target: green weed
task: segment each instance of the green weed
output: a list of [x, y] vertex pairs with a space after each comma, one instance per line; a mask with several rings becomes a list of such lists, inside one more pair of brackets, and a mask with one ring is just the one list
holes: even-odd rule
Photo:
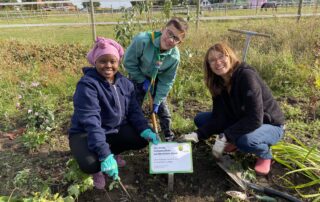
[[[291, 170], [281, 177], [288, 183], [289, 188], [293, 188], [293, 189], [297, 190], [300, 195], [305, 198], [310, 198], [319, 197], [320, 195], [319, 193], [313, 194], [301, 194], [301, 189], [318, 185], [320, 182], [320, 153], [316, 145], [307, 146], [294, 136], [290, 134], [287, 134], [294, 140], [295, 144], [285, 142], [281, 142], [273, 146], [272, 145], [272, 149], [274, 154], [274, 159], [279, 163], [289, 168]], [[310, 180], [304, 183], [296, 184], [289, 179], [286, 178], [291, 175], [297, 174], [298, 173], [302, 174]]]
[[27, 130], [22, 137], [22, 141], [24, 146], [32, 151], [38, 150], [40, 147], [42, 145], [47, 142], [49, 138], [49, 134], [46, 132], [38, 132], [32, 129], [31, 130]]
[[73, 197], [78, 198], [79, 195], [89, 189], [92, 189], [93, 187], [93, 182], [92, 177], [82, 172], [79, 167], [77, 163], [74, 159], [70, 159], [67, 163], [67, 169], [64, 178], [67, 182], [72, 183], [69, 187], [68, 190], [69, 195]]
[[27, 122], [27, 128], [32, 129], [37, 129], [43, 131], [49, 132], [53, 130], [55, 127], [55, 119], [54, 112], [46, 107], [39, 104], [40, 103], [34, 103], [32, 107], [28, 109]]
[[289, 104], [285, 102], [283, 103], [282, 101], [281, 106], [281, 107], [285, 115], [286, 120], [291, 120], [289, 119], [296, 120], [304, 120], [306, 117], [306, 112], [303, 112], [300, 106], [294, 106]]
[[186, 118], [182, 117], [179, 113], [174, 113], [172, 118], [173, 122], [172, 121], [172, 126], [175, 130], [176, 133], [180, 134], [184, 134], [195, 130], [195, 125], [194, 127], [193, 119]]
[[[316, 138], [318, 137], [320, 129], [320, 121], [318, 120], [307, 122], [296, 120], [287, 120], [286, 125], [286, 131], [296, 137], [298, 137], [303, 140], [303, 142], [309, 146], [311, 146], [309, 144], [313, 143]], [[286, 134], [285, 132], [285, 136], [286, 138]], [[316, 143], [319, 145], [320, 143]]]

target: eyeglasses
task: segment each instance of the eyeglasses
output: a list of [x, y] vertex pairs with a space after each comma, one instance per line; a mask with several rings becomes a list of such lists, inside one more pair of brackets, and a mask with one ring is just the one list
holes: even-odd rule
[[215, 57], [209, 58], [209, 63], [217, 63], [219, 61], [224, 61], [228, 56], [224, 54], [220, 54]]
[[176, 43], [181, 43], [182, 41], [180, 38], [175, 35], [174, 34], [170, 29], [166, 28], [166, 32], [167, 36], [171, 39]]

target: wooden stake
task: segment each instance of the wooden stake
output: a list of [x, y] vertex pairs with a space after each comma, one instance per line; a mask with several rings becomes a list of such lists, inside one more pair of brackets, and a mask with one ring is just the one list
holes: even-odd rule
[[[156, 116], [154, 112], [152, 112], [151, 116], [151, 120], [152, 122], [153, 128], [159, 139], [160, 141], [160, 137], [158, 135], [158, 130]], [[153, 111], [153, 100], [152, 96], [149, 90], [149, 97], [150, 103], [149, 101], [150, 105], [150, 110]]]
[[[156, 134], [158, 139], [161, 140], [160, 136], [158, 134], [158, 130], [156, 116], [154, 112], [152, 112], [151, 117], [153, 128]], [[174, 179], [174, 173], [169, 173], [168, 176], [168, 189], [169, 191], [173, 191]], [[150, 106], [151, 111], [153, 111], [153, 99], [151, 94], [149, 90], [149, 94]]]
[[129, 193], [125, 187], [122, 183], [120, 179], [119, 178], [119, 183], [121, 187], [127, 195], [129, 198], [130, 199], [132, 199], [131, 195]]

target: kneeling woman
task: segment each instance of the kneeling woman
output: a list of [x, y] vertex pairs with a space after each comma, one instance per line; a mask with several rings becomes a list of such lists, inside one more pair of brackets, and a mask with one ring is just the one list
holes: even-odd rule
[[87, 55], [88, 62], [95, 67], [83, 68], [84, 75], [78, 82], [74, 96], [74, 113], [72, 119], [71, 127], [69, 131], [69, 142], [72, 153], [79, 165], [80, 169], [86, 173], [93, 174], [94, 184], [96, 188], [101, 189], [105, 188], [105, 178], [104, 173], [108, 175], [114, 179], [118, 179], [118, 166], [125, 166], [125, 161], [120, 158], [119, 154], [128, 150], [136, 150], [145, 147], [148, 143], [149, 139], [155, 144], [159, 143], [156, 134], [149, 128], [147, 120], [145, 119], [140, 107], [137, 102], [135, 97], [133, 84], [118, 72], [120, 61], [124, 52], [120, 44], [112, 40], [98, 37], [95, 46]]
[[269, 173], [270, 169], [272, 156], [270, 146], [275, 144], [282, 138], [284, 131], [284, 116], [279, 106], [273, 97], [271, 91], [260, 77], [257, 72], [246, 63], [241, 63], [231, 48], [225, 44], [218, 43], [209, 48], [206, 54], [204, 64], [204, 71], [205, 83], [211, 93], [213, 101], [213, 107], [211, 112], [200, 112], [195, 118], [195, 123], [198, 128], [196, 132], [185, 135], [182, 139], [196, 142], [200, 139], [205, 139], [214, 134], [220, 134], [220, 140], [225, 141], [224, 148], [219, 150], [217, 143], [213, 147], [213, 155], [223, 151], [230, 151], [237, 149], [243, 152], [255, 154], [258, 158], [255, 166], [255, 170], [257, 174], [265, 175]]

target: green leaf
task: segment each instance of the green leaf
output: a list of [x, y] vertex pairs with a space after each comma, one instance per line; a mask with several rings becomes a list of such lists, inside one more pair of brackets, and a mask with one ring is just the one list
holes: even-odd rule
[[64, 202], [74, 202], [75, 200], [72, 196], [68, 196], [64, 198]]
[[77, 198], [79, 196], [80, 192], [80, 186], [77, 184], [73, 184], [75, 185], [71, 185], [68, 189], [68, 191], [69, 195], [74, 196]]
[[119, 181], [115, 180], [111, 182], [109, 186], [109, 191], [111, 191], [115, 188], [118, 188], [119, 186]]

